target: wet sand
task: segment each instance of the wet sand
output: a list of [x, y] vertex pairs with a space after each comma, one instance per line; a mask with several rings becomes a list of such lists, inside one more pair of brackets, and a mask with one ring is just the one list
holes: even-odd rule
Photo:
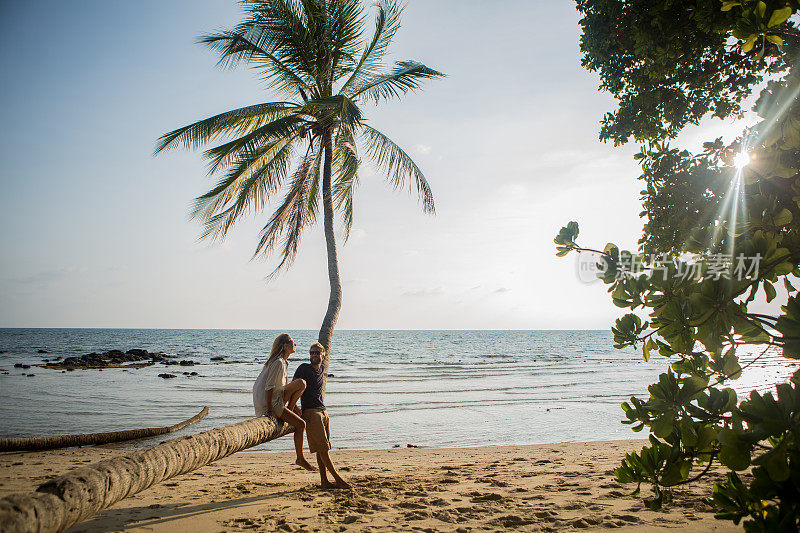
[[[714, 520], [712, 509], [702, 502], [714, 482], [723, 479], [719, 470], [706, 479], [675, 489], [673, 502], [657, 513], [646, 509], [639, 498], [627, 496], [635, 487], [616, 484], [612, 472], [626, 452], [641, 447], [643, 441], [620, 441], [445, 449], [408, 448], [370, 451], [331, 451], [332, 457], [344, 477], [354, 485], [352, 490], [321, 490], [318, 475], [293, 466], [293, 454], [243, 452], [158, 485], [120, 502], [68, 531], [154, 531], [158, 532], [237, 531], [489, 531], [515, 529], [523, 531], [586, 530], [653, 531], [742, 531], [730, 522]], [[42, 452], [0, 454], [0, 496], [33, 490], [46, 479], [86, 464], [124, 452], [121, 448], [97, 447]]]

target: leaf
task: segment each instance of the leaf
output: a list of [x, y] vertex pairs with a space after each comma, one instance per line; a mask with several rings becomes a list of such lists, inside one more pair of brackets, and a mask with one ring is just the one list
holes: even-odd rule
[[734, 380], [738, 378], [740, 374], [742, 369], [738, 362], [738, 357], [734, 354], [727, 354], [723, 359], [723, 364], [721, 370], [722, 373], [729, 378]]
[[674, 413], [668, 413], [653, 421], [651, 425], [651, 430], [657, 437], [664, 438], [668, 437], [673, 432], [675, 420]]
[[795, 292], [796, 290], [794, 287], [789, 281], [787, 277], [783, 278], [784, 285], [788, 293], [789, 292]]
[[787, 209], [783, 208], [778, 214], [773, 217], [773, 223], [777, 226], [785, 226], [792, 222], [793, 217], [791, 212]]
[[750, 52], [753, 48], [757, 39], [757, 35], [753, 35], [748, 38], [742, 46], [742, 53], [746, 53]]
[[792, 14], [793, 9], [789, 6], [779, 9], [774, 10], [768, 22], [767, 26], [771, 28], [780, 24], [784, 23]]
[[790, 471], [785, 450], [781, 447], [780, 447], [770, 452], [770, 457], [765, 462], [764, 466], [765, 466], [769, 476], [773, 481], [780, 482], [786, 481], [790, 475]]
[[686, 418], [682, 418], [679, 423], [680, 434], [682, 442], [687, 446], [695, 446], [698, 441], [698, 435], [694, 427], [694, 424], [691, 419]]
[[770, 282], [765, 280], [763, 283], [764, 284], [764, 288], [766, 295], [766, 300], [769, 304], [777, 295], [776, 290]]
[[767, 35], [766, 38], [769, 41], [779, 46], [783, 46], [783, 40], [780, 36], [774, 35]]
[[750, 455], [746, 448], [738, 446], [722, 446], [718, 457], [721, 463], [733, 470], [738, 471], [746, 469], [750, 464]]
[[662, 483], [667, 486], [675, 485], [685, 480], [688, 476], [691, 465], [691, 461], [679, 461], [668, 466], [665, 470], [662, 477]]
[[721, 11], [730, 11], [733, 7], [742, 5], [740, 1], [732, 0], [724, 0], [721, 9]]

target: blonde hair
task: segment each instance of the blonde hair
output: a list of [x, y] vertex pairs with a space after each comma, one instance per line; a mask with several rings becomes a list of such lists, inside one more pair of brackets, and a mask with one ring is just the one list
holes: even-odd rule
[[291, 339], [290, 334], [283, 333], [278, 336], [274, 341], [268, 358], [265, 366], [269, 364], [276, 359], [282, 356], [284, 352], [284, 347]]

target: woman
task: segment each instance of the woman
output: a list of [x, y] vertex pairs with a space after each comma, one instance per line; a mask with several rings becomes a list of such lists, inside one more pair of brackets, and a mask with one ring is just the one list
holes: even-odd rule
[[275, 339], [269, 356], [253, 387], [253, 399], [256, 416], [271, 416], [288, 423], [295, 428], [294, 441], [297, 456], [296, 464], [310, 471], [317, 471], [304, 457], [302, 447], [303, 435], [306, 425], [303, 419], [299, 415], [299, 410], [296, 405], [306, 386], [304, 379], [296, 379], [287, 384], [287, 369], [289, 356], [295, 352], [295, 343], [288, 334], [281, 334]]

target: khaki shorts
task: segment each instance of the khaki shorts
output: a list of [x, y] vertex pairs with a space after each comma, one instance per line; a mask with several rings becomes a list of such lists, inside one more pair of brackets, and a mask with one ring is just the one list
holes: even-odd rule
[[310, 453], [314, 453], [331, 449], [330, 437], [329, 418], [325, 409], [307, 409], [302, 412], [302, 417], [306, 424], [306, 434]]

